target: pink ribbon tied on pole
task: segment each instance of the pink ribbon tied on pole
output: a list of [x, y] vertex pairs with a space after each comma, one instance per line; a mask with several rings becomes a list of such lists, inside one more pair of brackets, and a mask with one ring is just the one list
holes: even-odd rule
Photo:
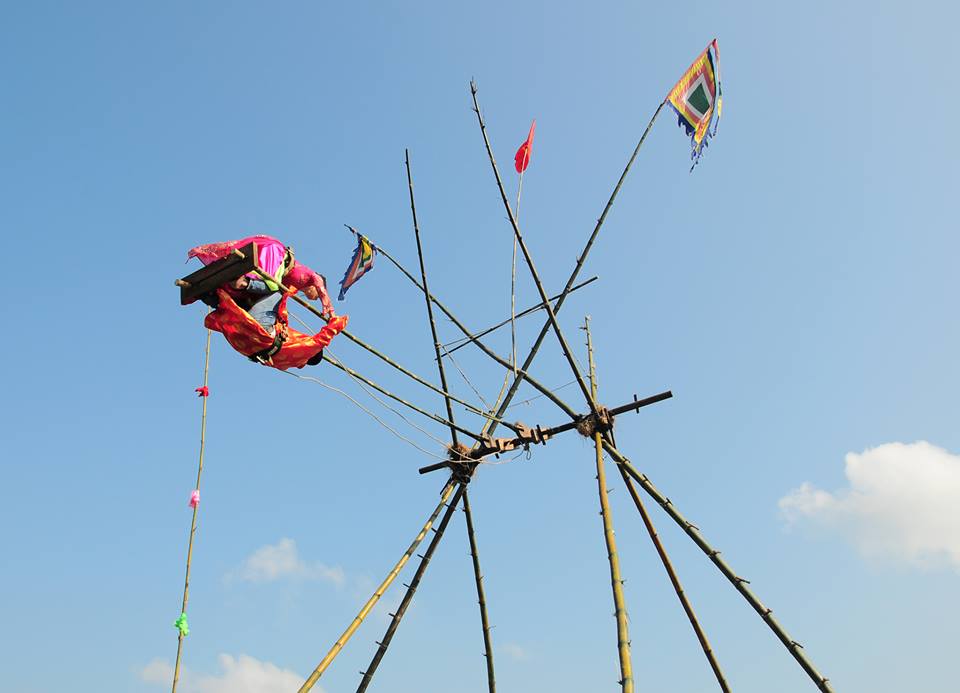
[[207, 386], [202, 386], [195, 389], [198, 394], [198, 397], [209, 397], [209, 390]]
[[191, 508], [195, 509], [198, 507], [200, 500], [200, 494], [198, 489], [196, 489], [191, 492], [190, 497], [188, 504]]

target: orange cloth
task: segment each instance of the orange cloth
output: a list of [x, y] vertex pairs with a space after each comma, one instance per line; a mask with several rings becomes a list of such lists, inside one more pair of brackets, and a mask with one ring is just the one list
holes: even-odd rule
[[[206, 316], [204, 325], [208, 328], [222, 333], [233, 348], [240, 353], [249, 356], [270, 348], [274, 341], [264, 328], [236, 303], [224, 289], [217, 289], [219, 304], [217, 308]], [[287, 327], [288, 338], [277, 353], [272, 356], [272, 366], [283, 371], [292, 367], [301, 368], [312, 357], [329, 345], [333, 338], [347, 326], [348, 316], [336, 316], [315, 335], [307, 335]], [[288, 295], [284, 295], [277, 307], [278, 323], [288, 326], [288, 315], [286, 305]]]

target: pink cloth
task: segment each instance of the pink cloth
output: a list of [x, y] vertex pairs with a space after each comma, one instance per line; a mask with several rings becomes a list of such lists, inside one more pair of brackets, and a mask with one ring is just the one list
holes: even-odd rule
[[[237, 240], [207, 244], [191, 248], [188, 252], [188, 259], [196, 256], [205, 266], [252, 242], [257, 243], [258, 253], [258, 264], [263, 271], [272, 276], [285, 258], [286, 246], [276, 238], [265, 235], [256, 235]], [[302, 290], [313, 285], [317, 290], [325, 314], [332, 316], [335, 312], [326, 287], [325, 279], [307, 266], [294, 259], [293, 265], [283, 277], [283, 282], [286, 286]]]

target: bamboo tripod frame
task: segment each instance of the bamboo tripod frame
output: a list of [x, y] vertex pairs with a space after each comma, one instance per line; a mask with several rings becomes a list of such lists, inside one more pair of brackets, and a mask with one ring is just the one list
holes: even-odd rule
[[[472, 334], [429, 290], [415, 205], [409, 151], [405, 158], [412, 216], [422, 280], [418, 281], [391, 257], [386, 255], [418, 288], [424, 296], [441, 384], [435, 386], [348, 332], [343, 335], [421, 385], [443, 396], [447, 417], [432, 414], [330, 359], [325, 359], [388, 396], [450, 429], [452, 450], [458, 450], [458, 432], [476, 441], [474, 449], [481, 447], [501, 422], [517, 432], [517, 428], [501, 419], [522, 382], [526, 381], [575, 421], [585, 418], [528, 373], [547, 332], [553, 331], [592, 415], [597, 421], [602, 413], [597, 401], [596, 372], [588, 329], [589, 388], [558, 323], [557, 315], [567, 295], [577, 288], [575, 281], [639, 151], [666, 102], [657, 107], [614, 188], [562, 292], [556, 297], [548, 297], [509, 203], [492, 150], [477, 97], [476, 85], [471, 81], [470, 89], [475, 111], [494, 177], [516, 240], [541, 299], [541, 305], [548, 317], [522, 366], [517, 367], [515, 359], [505, 359], [488, 348], [479, 338], [483, 333]], [[682, 516], [673, 505], [617, 448], [610, 430], [592, 432], [596, 457], [598, 488], [616, 612], [621, 683], [624, 693], [634, 690], [625, 603], [607, 493], [603, 457], [604, 450], [615, 462], [723, 692], [729, 690], [718, 663], [634, 486], [634, 482], [653, 498], [700, 548], [765, 621], [823, 693], [833, 693], [829, 681], [818, 672], [802, 650], [754, 594], [693, 525]], [[300, 689], [301, 693], [312, 688], [402, 569], [446, 505], [447, 509], [408, 589], [358, 688], [358, 693], [367, 688], [388, 647], [459, 502], [463, 500], [483, 631], [489, 691], [495, 693], [495, 681], [489, 620], [471, 512], [466, 489], [477, 463], [472, 461], [450, 477], [441, 494], [441, 501], [412, 545]], [[514, 375], [513, 382], [494, 412], [485, 412], [449, 393], [432, 306], [441, 309], [465, 336], [464, 344], [471, 343]], [[485, 418], [479, 435], [455, 423], [452, 401]], [[197, 513], [195, 508], [188, 555], [184, 602], [186, 610], [190, 557]], [[292, 298], [324, 320], [328, 319], [297, 295]], [[182, 635], [178, 644], [177, 672], [179, 668]], [[471, 458], [459, 458], [451, 452], [453, 461], [466, 462]], [[201, 436], [201, 469], [203, 444]]]

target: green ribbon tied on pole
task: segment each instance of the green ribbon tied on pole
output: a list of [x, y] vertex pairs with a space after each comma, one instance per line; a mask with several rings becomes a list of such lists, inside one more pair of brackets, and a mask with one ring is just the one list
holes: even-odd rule
[[189, 633], [189, 627], [187, 621], [187, 616], [185, 613], [181, 613], [174, 623], [175, 628], [179, 631], [181, 637], [186, 637]]

